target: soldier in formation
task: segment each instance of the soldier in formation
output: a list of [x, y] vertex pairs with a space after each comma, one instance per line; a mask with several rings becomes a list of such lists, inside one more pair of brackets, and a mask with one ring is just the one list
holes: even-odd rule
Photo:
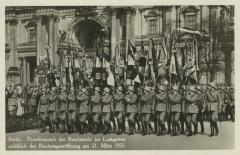
[[117, 119], [117, 134], [120, 135], [121, 135], [123, 131], [124, 133], [125, 128], [123, 127], [125, 127], [124, 122], [125, 124], [125, 110], [124, 97], [123, 88], [120, 84], [117, 88], [116, 94], [115, 92], [113, 99], [114, 101], [114, 114]]
[[[154, 123], [158, 136], [166, 134], [168, 130], [171, 131], [171, 135], [175, 136], [186, 133], [187, 137], [198, 133], [198, 122], [200, 126], [200, 132], [204, 134], [204, 122], [206, 119], [203, 113], [207, 112], [210, 126], [210, 137], [218, 135], [219, 131], [217, 123], [219, 119], [219, 113], [223, 112], [230, 116], [231, 119], [234, 120], [234, 89], [230, 87], [224, 87], [225, 90], [221, 92], [214, 82], [210, 82], [207, 87], [200, 85], [184, 85], [180, 91], [179, 86], [175, 84], [170, 87], [170, 84], [157, 85], [155, 90], [154, 87], [146, 86], [137, 94], [136, 87], [131, 85], [126, 87], [127, 92], [121, 84], [117, 86], [115, 93], [112, 93], [111, 87], [95, 87], [92, 95], [90, 88], [81, 86], [77, 91], [74, 87], [61, 86], [63, 87], [50, 87], [47, 85], [35, 85], [30, 87], [29, 95], [27, 100], [30, 113], [36, 113], [40, 115], [41, 123], [41, 132], [45, 132], [47, 124], [49, 127], [49, 132], [59, 132], [64, 133], [67, 131], [70, 133], [77, 132], [83, 134], [88, 132], [108, 134], [112, 132], [114, 122], [116, 125], [116, 134], [121, 134], [127, 132], [130, 136], [136, 132], [135, 126], [141, 126], [140, 130], [143, 136], [152, 133], [152, 124]], [[13, 117], [24, 112], [23, 107], [24, 103], [23, 90], [20, 85], [6, 85], [6, 106], [8, 111], [8, 115]], [[181, 129], [181, 122], [186, 126], [186, 130]], [[228, 111], [224, 108], [223, 103], [229, 107]], [[170, 127], [164, 124], [170, 120]], [[180, 119], [181, 114], [184, 119]], [[156, 122], [152, 119], [156, 117]], [[137, 119], [136, 115], [141, 116]]]

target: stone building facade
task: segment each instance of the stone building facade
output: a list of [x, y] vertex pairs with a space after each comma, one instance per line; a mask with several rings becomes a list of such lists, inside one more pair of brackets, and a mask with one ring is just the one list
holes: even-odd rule
[[[6, 7], [5, 14], [5, 61], [6, 81], [12, 81], [26, 85], [36, 81], [42, 57], [46, 57], [46, 48], [48, 48], [48, 52], [52, 67], [58, 67], [60, 58], [56, 51], [60, 48], [67, 45], [60, 45], [61, 34], [65, 32], [69, 43], [70, 41], [72, 47], [78, 47], [80, 53], [85, 53], [87, 56], [88, 68], [91, 69], [93, 65], [93, 59], [96, 53], [97, 41], [102, 32], [105, 32], [104, 46], [109, 52], [112, 58], [114, 56], [114, 52], [117, 44], [119, 44], [123, 52], [127, 50], [129, 39], [138, 49], [143, 42], [145, 51], [148, 49], [149, 39], [153, 39], [155, 43], [162, 43], [162, 39], [178, 28], [185, 28], [189, 30], [198, 31], [204, 36], [198, 42], [208, 50], [210, 54], [213, 50], [212, 46], [218, 35], [213, 33], [220, 33], [214, 31], [215, 28], [222, 18], [225, 22], [224, 31], [230, 39], [223, 45], [221, 44], [220, 50], [224, 50], [223, 61], [219, 64], [221, 69], [214, 74], [213, 79], [219, 83], [230, 85], [234, 84], [233, 75], [234, 42], [233, 38], [234, 34], [233, 24], [234, 10], [234, 6], [147, 6], [121, 7], [116, 6], [68, 7], [53, 6], [49, 7]], [[182, 47], [189, 40], [193, 39], [191, 35], [185, 34], [180, 34], [179, 41], [179, 47]], [[208, 72], [212, 71], [202, 67], [202, 75], [200, 81], [202, 83], [206, 82], [206, 78], [211, 79]]]

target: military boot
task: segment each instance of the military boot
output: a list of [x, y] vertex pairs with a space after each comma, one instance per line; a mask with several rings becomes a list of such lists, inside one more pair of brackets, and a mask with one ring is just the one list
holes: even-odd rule
[[118, 125], [118, 128], [117, 135], [121, 135], [122, 134], [122, 130], [123, 126], [122, 128], [122, 123], [119, 122], [121, 121], [117, 121]]
[[216, 132], [215, 135], [217, 136], [219, 134], [219, 130], [217, 124], [217, 122], [216, 121], [212, 122], [214, 123], [214, 128]]
[[211, 134], [208, 136], [210, 137], [214, 136], [214, 130], [213, 121], [210, 121], [210, 126]]
[[200, 122], [201, 130], [201, 134], [205, 133], [204, 132], [204, 125], [203, 121]]
[[45, 120], [44, 122], [43, 120], [42, 124], [42, 128], [40, 132], [41, 133], [45, 132], [46, 130]]
[[175, 136], [176, 130], [176, 125], [174, 120], [172, 123], [172, 127], [171, 130], [172, 128], [171, 132], [171, 136]]
[[191, 123], [187, 123], [187, 128], [188, 132], [187, 136], [190, 137], [188, 136], [192, 136], [192, 130]]
[[197, 123], [195, 122], [193, 123], [194, 129], [194, 135], [196, 135], [198, 133], [197, 128], [198, 130], [197, 125]]

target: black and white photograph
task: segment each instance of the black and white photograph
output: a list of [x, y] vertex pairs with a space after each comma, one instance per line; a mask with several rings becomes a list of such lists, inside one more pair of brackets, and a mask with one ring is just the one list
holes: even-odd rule
[[77, 5], [67, 6], [5, 6], [5, 123], [5, 136], [6, 150], [149, 150], [231, 150], [235, 148], [235, 73], [234, 56], [235, 46], [234, 42], [235, 30], [235, 5], [190, 5], [148, 5], [122, 6], [112, 5], [86, 6]]

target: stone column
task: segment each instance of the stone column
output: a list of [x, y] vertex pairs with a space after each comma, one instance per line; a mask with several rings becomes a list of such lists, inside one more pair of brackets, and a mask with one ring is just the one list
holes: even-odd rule
[[11, 20], [10, 23], [10, 43], [9, 41], [10, 49], [10, 64], [11, 62], [10, 66], [12, 67], [13, 65], [15, 68], [16, 64], [17, 60], [18, 62], [17, 58], [16, 43], [17, 33], [16, 35], [17, 31], [17, 20], [13, 19], [15, 20]]
[[5, 21], [5, 44], [8, 44], [9, 46], [9, 36], [10, 32], [9, 34], [10, 30], [10, 26], [9, 21]]
[[55, 60], [55, 64], [53, 65], [58, 66], [59, 62], [59, 58], [60, 59], [57, 53], [56, 53], [59, 43], [59, 25], [60, 19], [58, 16], [55, 20], [54, 27], [54, 47], [55, 51], [54, 49]]
[[21, 34], [21, 30], [22, 22], [21, 20], [18, 20], [17, 26], [17, 30], [16, 35], [17, 35], [16, 42], [17, 46], [19, 44], [21, 44], [21, 38], [22, 40], [21, 36], [22, 38]]
[[162, 33], [166, 34], [165, 33], [166, 29], [166, 6], [162, 8], [162, 24], [161, 22], [162, 28]]
[[128, 41], [130, 40], [131, 36], [130, 37], [131, 33], [130, 35], [131, 31], [130, 33], [131, 29], [131, 12], [129, 11], [127, 11], [126, 16], [126, 56], [127, 58], [128, 48]]
[[40, 15], [37, 19], [37, 66], [39, 66], [39, 59], [42, 54], [42, 50], [41, 52], [42, 48], [41, 40], [42, 36], [42, 18]]
[[171, 19], [171, 24], [172, 30], [176, 29], [176, 21], [177, 11], [177, 7], [176, 6], [172, 6]]
[[111, 27], [111, 57], [113, 58], [115, 55], [116, 41], [116, 36], [117, 38], [116, 33], [116, 12], [114, 9], [111, 15], [111, 24], [112, 22]]
[[27, 82], [27, 72], [26, 68], [27, 70], [26, 57], [21, 58], [23, 59], [23, 85], [26, 86]]
[[[30, 65], [29, 61], [26, 61], [26, 84], [28, 85], [30, 82]], [[25, 59], [26, 59], [26, 58], [25, 57]]]
[[54, 44], [54, 17], [55, 16], [51, 15], [49, 17], [49, 47], [50, 45], [49, 54], [51, 62], [51, 66], [52, 64], [54, 67], [55, 61], [55, 54], [53, 53], [55, 53], [54, 49], [55, 51]]

